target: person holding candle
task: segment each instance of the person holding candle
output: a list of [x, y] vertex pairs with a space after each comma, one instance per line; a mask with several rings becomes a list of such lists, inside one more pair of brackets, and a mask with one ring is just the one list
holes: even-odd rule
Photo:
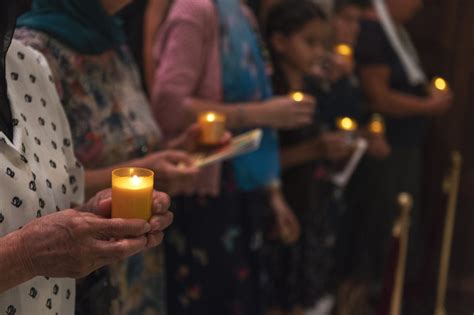
[[167, 17], [158, 34], [155, 52], [156, 61], [155, 80], [152, 92], [152, 105], [155, 116], [164, 130], [165, 136], [171, 137], [185, 129], [201, 112], [212, 111], [225, 115], [228, 127], [239, 132], [252, 128], [263, 127], [262, 145], [256, 152], [238, 158], [208, 171], [207, 181], [200, 184], [201, 188], [208, 188], [207, 192], [188, 198], [179, 198], [176, 203], [174, 228], [166, 244], [166, 253], [168, 276], [168, 303], [170, 314], [262, 314], [260, 280], [265, 279], [259, 268], [259, 258], [262, 241], [263, 215], [272, 216], [273, 210], [280, 223], [278, 233], [291, 243], [299, 237], [299, 225], [283, 198], [279, 186], [279, 168], [277, 140], [274, 128], [293, 128], [311, 123], [315, 108], [314, 98], [307, 96], [303, 102], [296, 102], [289, 96], [273, 97], [258, 32], [249, 10], [238, 0], [198, 0], [194, 1], [178, 0], [172, 3]]
[[359, 271], [370, 284], [379, 284], [383, 276], [390, 237], [391, 226], [397, 215], [396, 196], [403, 191], [411, 194], [414, 199], [414, 204], [411, 228], [407, 270], [407, 283], [412, 284], [415, 279], [419, 265], [416, 260], [420, 243], [419, 230], [420, 178], [422, 158], [421, 153], [429, 117], [444, 113], [451, 105], [453, 96], [451, 92], [441, 93], [426, 93], [427, 80], [415, 48], [404, 26], [422, 6], [422, 0], [374, 0], [372, 8], [365, 13], [361, 27], [361, 32], [356, 49], [356, 58], [359, 65], [359, 73], [366, 100], [371, 109], [383, 115], [386, 122], [386, 136], [393, 150], [386, 160], [371, 161], [367, 182], [371, 190], [371, 194], [365, 221], [362, 227], [365, 240], [363, 244], [364, 258]]
[[168, 211], [169, 197], [162, 193], [153, 192], [151, 211], [153, 215], [149, 221], [139, 220], [110, 219], [111, 203], [110, 190], [102, 191], [82, 205], [84, 190], [84, 170], [74, 156], [69, 125], [54, 85], [51, 81], [51, 71], [44, 57], [39, 52], [11, 39], [20, 1], [0, 3], [0, 116], [0, 205], [0, 312], [7, 315], [24, 314], [48, 315], [53, 314], [74, 314], [75, 286], [74, 278], [80, 278], [101, 267], [113, 263], [159, 244], [163, 238], [162, 231], [172, 222], [172, 214]]
[[[72, 139], [67, 145], [74, 145], [76, 155], [85, 167], [86, 195], [93, 195], [99, 190], [110, 187], [111, 174], [114, 169], [130, 166], [155, 170], [155, 186], [173, 195], [192, 192], [195, 188], [194, 183], [199, 171], [192, 164], [190, 156], [186, 151], [196, 146], [200, 132], [198, 126], [192, 126], [174, 139], [162, 140], [160, 130], [152, 116], [136, 65], [125, 42], [125, 37], [120, 23], [113, 15], [130, 1], [94, 0], [34, 0], [32, 4], [32, 10], [21, 17], [18, 22], [15, 37], [23, 43], [43, 53], [51, 68], [60, 98], [71, 125]], [[103, 314], [104, 309], [108, 310], [118, 306], [120, 314], [149, 313], [164, 313], [163, 288], [164, 284], [161, 249], [146, 252], [108, 269], [100, 270], [79, 283], [77, 302], [79, 314]]]
[[[333, 29], [330, 47], [342, 42], [349, 47], [355, 45], [358, 28], [357, 21], [364, 3], [357, 1], [336, 1], [334, 14], [329, 24], [318, 7], [310, 1], [295, 2], [288, 0], [280, 3], [270, 10], [266, 27], [267, 38], [275, 66], [274, 85], [279, 93], [284, 94], [291, 90], [302, 90], [318, 99], [318, 114], [314, 119], [314, 126], [291, 131], [281, 132], [282, 162], [284, 170], [284, 190], [290, 203], [297, 211], [298, 217], [304, 224], [302, 237], [297, 246], [289, 249], [283, 247], [278, 250], [278, 244], [268, 251], [273, 253], [269, 260], [274, 269], [275, 289], [273, 300], [275, 308], [280, 310], [311, 308], [323, 297], [333, 289], [331, 279], [335, 266], [334, 259], [338, 249], [333, 242], [329, 245], [323, 245], [322, 239], [339, 239], [340, 232], [339, 221], [343, 218], [333, 213], [343, 213], [347, 207], [342, 193], [330, 183], [328, 174], [340, 163], [346, 161], [352, 151], [347, 135], [358, 135], [362, 132], [356, 129], [363, 117], [357, 80], [353, 74], [354, 62], [343, 56], [334, 55], [333, 48], [326, 52], [324, 44], [328, 41], [329, 28]], [[370, 154], [387, 155], [387, 146], [382, 136], [369, 137]], [[274, 261], [281, 261], [280, 270]], [[316, 66], [318, 71], [314, 72]]]

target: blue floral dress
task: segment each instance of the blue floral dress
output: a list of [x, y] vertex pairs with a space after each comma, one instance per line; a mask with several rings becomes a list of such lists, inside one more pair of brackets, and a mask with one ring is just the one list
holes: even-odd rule
[[[86, 169], [95, 169], [109, 166], [134, 159], [156, 150], [161, 139], [161, 133], [151, 114], [148, 101], [142, 88], [139, 74], [134, 61], [127, 47], [108, 51], [98, 55], [82, 55], [75, 52], [60, 42], [40, 32], [23, 28], [16, 31], [15, 37], [26, 45], [38, 50], [44, 54], [51, 68], [61, 100], [69, 120], [71, 127], [76, 156], [82, 162]], [[76, 314], [108, 314], [153, 315], [164, 314], [163, 295], [163, 258], [160, 250], [154, 250], [135, 256], [124, 262], [102, 270], [79, 282]]]

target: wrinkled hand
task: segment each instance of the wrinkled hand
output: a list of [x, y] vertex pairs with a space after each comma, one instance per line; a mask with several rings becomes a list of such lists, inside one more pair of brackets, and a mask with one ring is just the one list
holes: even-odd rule
[[29, 273], [36, 276], [81, 278], [102, 267], [122, 260], [134, 255], [146, 249], [159, 245], [163, 239], [163, 231], [172, 223], [173, 215], [169, 212], [170, 198], [163, 193], [153, 192], [153, 216], [149, 222], [138, 219], [110, 219], [111, 207], [111, 194], [109, 189], [98, 194], [87, 203], [76, 210], [70, 209], [54, 213], [35, 220], [24, 226], [19, 232], [21, 248], [18, 249], [19, 261]]
[[[200, 142], [201, 128], [197, 123], [192, 125], [187, 129], [178, 137], [168, 142], [167, 147], [172, 150], [182, 150], [188, 152], [197, 152], [201, 146]], [[227, 143], [231, 140], [232, 136], [230, 132], [226, 132], [224, 136], [221, 140], [221, 144], [223, 145]]]
[[127, 258], [146, 249], [148, 242], [147, 235], [151, 230], [150, 224], [142, 220], [106, 219], [90, 213], [69, 209], [39, 218], [24, 226], [21, 232], [21, 240], [22, 248], [19, 249], [21, 260], [24, 265], [25, 270], [36, 276], [81, 278], [102, 267]]
[[308, 125], [313, 123], [313, 119], [316, 107], [316, 100], [311, 96], [305, 95], [304, 100], [300, 102], [296, 102], [289, 96], [282, 96], [273, 98], [263, 103], [262, 108], [264, 110], [262, 114], [267, 126], [279, 129], [292, 129]]
[[295, 243], [299, 239], [301, 232], [300, 224], [298, 220], [292, 210], [287, 203], [285, 199], [280, 191], [276, 192], [270, 192], [270, 204], [273, 210], [275, 217], [275, 222], [276, 224], [274, 233], [280, 238], [283, 243], [289, 245]]
[[[147, 247], [151, 247], [158, 246], [163, 241], [163, 231], [173, 222], [173, 214], [169, 211], [170, 203], [170, 197], [165, 193], [154, 191], [153, 193], [152, 212], [152, 216], [149, 221], [150, 225], [150, 231], [147, 235]], [[98, 193], [85, 204], [77, 209], [80, 211], [89, 212], [104, 218], [111, 218], [112, 196], [111, 188]]]
[[348, 142], [346, 134], [339, 132], [326, 132], [321, 135], [321, 140], [324, 156], [329, 160], [334, 162], [338, 162], [349, 158], [353, 151], [353, 147]]
[[155, 180], [157, 188], [173, 196], [180, 194], [193, 194], [199, 170], [195, 165], [191, 157], [188, 153], [181, 151], [167, 150], [151, 154], [144, 158], [144, 162], [145, 166], [155, 171]]

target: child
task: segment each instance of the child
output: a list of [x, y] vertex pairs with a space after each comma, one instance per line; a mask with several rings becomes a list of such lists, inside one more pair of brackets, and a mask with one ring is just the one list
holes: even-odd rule
[[[301, 240], [291, 247], [282, 246], [281, 241], [273, 239], [268, 242], [266, 250], [270, 279], [270, 283], [267, 291], [267, 300], [268, 314], [302, 314], [305, 308], [312, 307], [324, 292], [330, 263], [326, 258], [324, 245], [320, 238], [323, 222], [319, 194], [321, 181], [314, 176], [320, 160], [329, 156], [335, 160], [347, 157], [348, 151], [340, 135], [331, 135], [331, 139], [321, 139], [318, 126], [314, 123], [310, 126], [291, 131], [281, 132], [281, 146], [283, 173], [283, 189], [290, 205], [294, 209], [302, 227]], [[266, 27], [266, 36], [274, 64], [273, 84], [277, 94], [284, 95], [297, 91], [303, 91], [309, 94], [315, 94], [307, 79], [312, 73], [315, 64], [322, 63], [325, 52], [325, 45], [329, 32], [329, 25], [326, 17], [319, 7], [310, 0], [297, 1], [284, 0], [269, 11]]]

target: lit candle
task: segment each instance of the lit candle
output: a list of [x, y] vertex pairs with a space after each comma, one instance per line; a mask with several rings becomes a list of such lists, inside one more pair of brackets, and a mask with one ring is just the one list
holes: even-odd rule
[[353, 48], [350, 46], [346, 44], [339, 44], [335, 46], [334, 51], [337, 54], [341, 56], [346, 58], [347, 60], [352, 61], [353, 57]]
[[291, 94], [292, 99], [296, 102], [302, 102], [304, 99], [304, 94], [301, 92], [295, 92]]
[[379, 114], [374, 114], [372, 117], [372, 118], [369, 125], [369, 130], [371, 133], [378, 134], [384, 134], [385, 132], [385, 125], [384, 118]]
[[201, 128], [201, 138], [200, 140], [201, 144], [211, 146], [220, 144], [221, 141], [225, 133], [226, 127], [226, 119], [225, 115], [220, 113], [214, 112], [204, 112], [199, 115], [198, 120], [199, 124]]
[[134, 218], [139, 219], [150, 220], [152, 213], [152, 200], [154, 180], [154, 173], [150, 170], [138, 168], [121, 168], [113, 171], [112, 174], [112, 217], [130, 219]]
[[432, 81], [432, 85], [434, 86], [436, 90], [444, 92], [445, 91], [449, 89], [449, 86], [446, 80], [440, 77], [434, 77]]
[[349, 117], [341, 117], [336, 119], [336, 125], [339, 130], [343, 131], [352, 132], [358, 129], [358, 125], [357, 121]]

